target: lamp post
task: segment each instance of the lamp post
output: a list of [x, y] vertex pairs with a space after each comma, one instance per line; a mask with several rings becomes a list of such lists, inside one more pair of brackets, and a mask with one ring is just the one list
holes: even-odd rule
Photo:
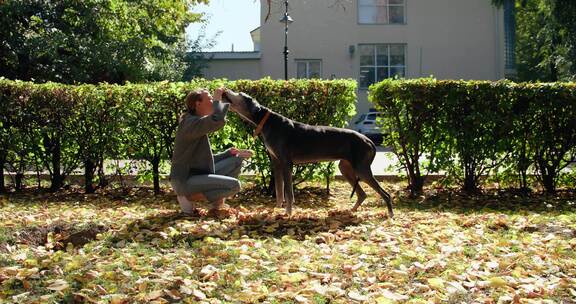
[[288, 0], [285, 0], [285, 13], [283, 17], [279, 22], [284, 23], [285, 27], [285, 35], [284, 56], [284, 76], [285, 80], [288, 80], [288, 56], [289, 52], [287, 44], [288, 42], [288, 25], [295, 21], [289, 16], [288, 11]]

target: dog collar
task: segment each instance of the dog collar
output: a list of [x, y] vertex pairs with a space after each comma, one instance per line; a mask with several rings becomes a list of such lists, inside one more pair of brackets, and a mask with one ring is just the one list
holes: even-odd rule
[[270, 115], [270, 111], [267, 111], [263, 118], [258, 125], [254, 132], [253, 137], [254, 138], [255, 138], [260, 134], [262, 130], [264, 125], [268, 119]]

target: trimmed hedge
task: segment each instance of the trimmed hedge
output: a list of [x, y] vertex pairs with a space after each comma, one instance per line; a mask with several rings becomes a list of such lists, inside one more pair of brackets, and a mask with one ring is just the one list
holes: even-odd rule
[[[80, 166], [84, 169], [86, 192], [94, 192], [93, 180], [96, 174], [101, 187], [107, 185], [103, 170], [104, 159], [131, 159], [148, 161], [152, 169], [143, 173], [145, 177], [150, 177], [154, 183], [155, 191], [159, 193], [159, 180], [162, 163], [170, 159], [179, 117], [185, 110], [184, 98], [189, 91], [201, 88], [214, 89], [221, 86], [244, 92], [254, 97], [262, 104], [288, 117], [307, 123], [343, 127], [355, 113], [356, 91], [356, 82], [352, 80], [302, 80], [280, 81], [265, 79], [256, 81], [196, 80], [185, 83], [162, 82], [143, 84], [109, 85], [66, 85], [53, 83], [41, 84], [0, 79], [0, 164], [1, 170], [0, 191], [4, 191], [4, 168], [16, 173], [16, 188], [21, 190], [24, 171], [34, 167], [38, 171], [49, 170], [51, 178], [51, 188], [54, 192], [63, 186], [66, 176]], [[224, 128], [211, 137], [213, 150], [221, 150], [231, 146], [253, 149], [257, 152], [249, 167], [260, 174], [258, 180], [265, 186], [270, 178], [269, 160], [262, 144], [257, 140], [252, 139], [252, 130], [234, 114], [229, 114], [229, 121]], [[334, 173], [334, 164], [298, 166], [295, 181], [321, 177], [330, 178]]]
[[527, 176], [533, 172], [547, 192], [555, 193], [561, 170], [576, 159], [576, 83], [515, 83], [508, 81], [441, 81], [430, 78], [407, 80], [385, 80], [370, 87], [369, 98], [384, 115], [380, 122], [386, 135], [384, 143], [392, 146], [400, 162], [405, 168], [409, 181], [409, 186], [413, 194], [421, 192], [425, 177], [421, 170], [437, 172], [445, 171], [462, 185], [463, 191], [474, 192], [478, 190], [481, 176], [493, 172], [513, 172], [518, 178], [520, 187], [526, 189], [528, 185]]

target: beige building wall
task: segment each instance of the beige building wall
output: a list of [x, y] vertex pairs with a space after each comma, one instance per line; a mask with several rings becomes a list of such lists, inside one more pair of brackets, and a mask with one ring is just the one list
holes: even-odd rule
[[256, 52], [216, 52], [214, 53], [206, 53], [205, 57], [209, 60], [207, 68], [203, 69], [203, 77], [207, 79], [225, 78], [233, 80], [240, 79], [245, 79], [256, 80], [262, 77], [260, 57], [260, 54]]
[[[295, 20], [289, 27], [288, 39], [289, 55], [288, 69], [290, 78], [296, 77], [296, 59], [322, 60], [321, 77], [326, 79], [335, 78], [351, 78], [358, 81], [360, 72], [359, 44], [405, 44], [406, 78], [434, 76], [439, 79], [469, 79], [496, 80], [504, 77], [504, 46], [503, 11], [493, 6], [491, 0], [405, 0], [405, 24], [358, 24], [357, 0], [290, 0], [290, 16]], [[260, 51], [249, 54], [226, 53], [215, 57], [204, 72], [207, 78], [256, 79], [269, 76], [275, 79], [284, 79], [284, 24], [279, 22], [284, 12], [283, 1], [274, 1], [269, 21], [264, 20], [267, 13], [267, 0], [261, 0], [261, 28], [251, 33]], [[358, 114], [364, 113], [372, 106], [367, 99], [367, 89], [359, 87], [357, 110]]]
[[[288, 43], [289, 51], [289, 77], [296, 77], [296, 59], [322, 59], [322, 78], [348, 78], [359, 79], [359, 44], [379, 44], [398, 43], [406, 45], [406, 78], [433, 76], [440, 79], [473, 79], [496, 80], [504, 77], [504, 46], [503, 15], [502, 10], [492, 5], [490, 0], [406, 0], [406, 23], [401, 25], [372, 25], [358, 24], [357, 9], [357, 0], [346, 1], [290, 0], [290, 15], [295, 21], [289, 25]], [[283, 8], [280, 2], [273, 2], [272, 14], [268, 22], [263, 22], [266, 14], [266, 0], [261, 0], [263, 9], [261, 11], [261, 64], [263, 75], [275, 78], [283, 78], [284, 71], [283, 58], [284, 36], [284, 25], [278, 21], [283, 15]], [[370, 106], [366, 98], [367, 89], [359, 89], [357, 111], [361, 113], [367, 111]], [[354, 47], [354, 52], [350, 53], [350, 46]]]
[[245, 60], [238, 59], [232, 60], [214, 60], [209, 62], [209, 68], [203, 70], [203, 75], [205, 79], [227, 78], [232, 80], [241, 79], [246, 79], [255, 80], [261, 78], [260, 61], [257, 59], [243, 59]]

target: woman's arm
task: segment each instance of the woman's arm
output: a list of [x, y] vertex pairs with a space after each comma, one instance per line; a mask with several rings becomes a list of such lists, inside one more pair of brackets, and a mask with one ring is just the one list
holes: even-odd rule
[[220, 129], [224, 126], [226, 121], [225, 118], [228, 110], [229, 104], [224, 104], [219, 101], [214, 101], [213, 106], [214, 112], [210, 115], [200, 117], [194, 116], [188, 116], [182, 122], [180, 126], [180, 130], [186, 137], [191, 139], [203, 136], [210, 133], [214, 132]]
[[214, 161], [217, 162], [224, 159], [229, 157], [234, 156], [231, 151], [232, 149], [230, 148], [220, 153], [214, 154]]

